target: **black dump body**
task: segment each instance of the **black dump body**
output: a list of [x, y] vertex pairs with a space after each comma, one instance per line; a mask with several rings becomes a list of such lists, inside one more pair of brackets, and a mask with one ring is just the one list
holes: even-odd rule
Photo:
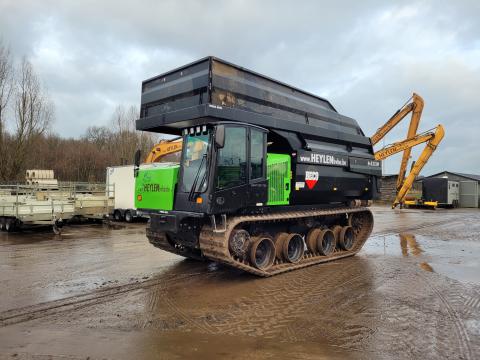
[[[244, 122], [268, 129], [268, 152], [290, 154], [292, 158], [292, 191], [291, 203], [302, 204], [312, 203], [312, 192], [317, 193], [313, 201], [318, 204], [319, 198], [326, 202], [344, 201], [348, 198], [371, 199], [376, 195], [376, 178], [381, 175], [381, 163], [374, 160], [373, 151], [370, 139], [366, 137], [355, 120], [339, 114], [328, 100], [319, 97], [214, 57], [208, 57], [142, 82], [141, 115], [136, 125], [137, 130], [149, 131], [177, 135], [185, 128], [221, 121]], [[313, 189], [305, 185], [306, 175], [312, 178], [318, 177], [318, 184]]]

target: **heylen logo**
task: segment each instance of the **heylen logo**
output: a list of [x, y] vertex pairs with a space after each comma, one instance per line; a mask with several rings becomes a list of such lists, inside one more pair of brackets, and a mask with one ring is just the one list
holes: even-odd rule
[[318, 180], [319, 176], [318, 172], [314, 171], [306, 171], [305, 176], [305, 183], [306, 183], [308, 188], [311, 189], [315, 186]]

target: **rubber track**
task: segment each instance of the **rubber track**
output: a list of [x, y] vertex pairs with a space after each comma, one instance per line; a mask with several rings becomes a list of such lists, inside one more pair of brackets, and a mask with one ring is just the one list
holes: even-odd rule
[[[258, 276], [266, 277], [309, 266], [355, 255], [362, 247], [368, 238], [373, 228], [373, 216], [370, 210], [364, 207], [357, 207], [353, 208], [340, 208], [325, 210], [316, 210], [280, 213], [263, 215], [237, 216], [227, 220], [226, 231], [220, 233], [216, 232], [209, 226], [204, 226], [201, 231], [199, 241], [202, 254], [209, 259], [222, 263]], [[233, 229], [242, 223], [257, 222], [275, 222], [301, 218], [330, 216], [365, 212], [368, 216], [362, 217], [365, 222], [356, 234], [356, 240], [353, 248], [349, 251], [336, 251], [332, 254], [328, 256], [321, 256], [307, 251], [301, 261], [294, 264], [283, 262], [277, 262], [266, 271], [260, 270], [246, 263], [233, 258], [230, 254], [228, 247], [228, 240]]]

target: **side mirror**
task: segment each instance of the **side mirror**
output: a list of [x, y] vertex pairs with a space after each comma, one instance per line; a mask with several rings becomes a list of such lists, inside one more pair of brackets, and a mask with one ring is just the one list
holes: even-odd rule
[[223, 148], [225, 143], [225, 129], [224, 125], [219, 125], [216, 127], [215, 136], [215, 144], [217, 148]]
[[140, 163], [141, 154], [141, 150], [139, 149], [137, 149], [135, 153], [134, 160], [134, 177], [137, 177], [138, 175]]
[[137, 149], [135, 153], [134, 160], [134, 165], [137, 167], [139, 167], [140, 163], [141, 154], [141, 150], [139, 149]]

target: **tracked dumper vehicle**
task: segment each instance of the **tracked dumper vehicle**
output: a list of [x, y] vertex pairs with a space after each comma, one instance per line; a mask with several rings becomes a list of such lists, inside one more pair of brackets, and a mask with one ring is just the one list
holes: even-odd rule
[[212, 260], [261, 276], [268, 276], [354, 255], [360, 250], [370, 234], [373, 226], [373, 217], [367, 205], [377, 192], [377, 177], [381, 175], [381, 163], [375, 160], [371, 141], [364, 134], [355, 120], [339, 114], [329, 101], [214, 57], [203, 59], [142, 82], [141, 115], [136, 124], [137, 130], [184, 136], [181, 163], [158, 169], [155, 176], [139, 169], [136, 173], [136, 207], [151, 215], [146, 234], [149, 240], [157, 248], [190, 258]]

